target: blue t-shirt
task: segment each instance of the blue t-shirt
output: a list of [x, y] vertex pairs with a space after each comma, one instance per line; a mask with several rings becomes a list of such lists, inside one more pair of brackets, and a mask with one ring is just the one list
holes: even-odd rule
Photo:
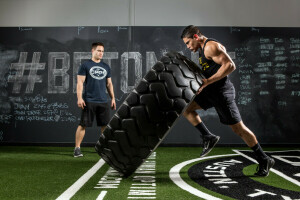
[[107, 78], [111, 78], [110, 68], [107, 64], [101, 61], [102, 62], [97, 63], [90, 59], [82, 64], [79, 68], [78, 73], [78, 75], [86, 76], [85, 83], [84, 81], [84, 86], [83, 99], [87, 102], [106, 103], [107, 101], [106, 86], [107, 82]]

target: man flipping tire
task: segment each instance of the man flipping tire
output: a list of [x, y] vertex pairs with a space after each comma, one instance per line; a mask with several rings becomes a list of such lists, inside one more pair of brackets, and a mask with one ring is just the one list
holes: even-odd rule
[[181, 37], [186, 45], [191, 51], [196, 52], [199, 50], [199, 63], [202, 68], [202, 72], [206, 79], [202, 79], [203, 83], [197, 92], [197, 95], [184, 113], [184, 115], [192, 125], [193, 125], [200, 131], [203, 141], [203, 150], [200, 156], [203, 157], [207, 155], [217, 143], [220, 137], [213, 134], [208, 130], [195, 110], [201, 109], [205, 110], [214, 106], [220, 119], [220, 122], [231, 127], [233, 131], [242, 138], [245, 142], [254, 152], [259, 165], [255, 176], [268, 176], [270, 168], [275, 164], [275, 161], [264, 153], [257, 140], [253, 132], [245, 126], [240, 115], [238, 108], [235, 102], [235, 90], [233, 85], [227, 76], [234, 71], [236, 67], [234, 63], [226, 52], [226, 48], [215, 39], [205, 37], [196, 26], [190, 25], [183, 30]]

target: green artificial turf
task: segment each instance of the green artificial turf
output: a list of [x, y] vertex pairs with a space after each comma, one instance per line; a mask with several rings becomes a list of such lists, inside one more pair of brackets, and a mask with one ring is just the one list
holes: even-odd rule
[[[16, 200], [21, 199], [27, 200], [34, 199], [56, 199], [92, 167], [98, 162], [100, 158], [93, 148], [83, 147], [82, 150], [84, 156], [79, 158], [73, 158], [73, 147], [33, 147], [11, 146], [0, 146], [0, 200], [12, 199]], [[156, 199], [182, 200], [185, 199], [199, 199], [199, 198], [180, 188], [172, 182], [169, 176], [169, 172], [172, 167], [182, 162], [193, 159], [198, 158], [202, 149], [194, 147], [159, 147], [156, 151], [156, 173], [150, 176], [155, 176], [156, 192]], [[134, 174], [127, 178], [122, 179], [117, 189], [96, 189], [95, 187], [99, 181], [110, 167], [106, 163], [100, 169], [71, 199], [96, 199], [101, 191], [108, 191], [104, 199], [127, 199], [131, 187], [134, 182], [133, 177], [144, 174]], [[294, 185], [270, 172], [270, 176], [266, 178], [252, 178], [256, 181], [282, 188], [295, 191], [299, 191], [299, 187]], [[195, 162], [182, 168], [180, 173], [183, 180], [190, 185], [202, 191], [223, 199], [232, 199], [221, 195], [200, 186], [189, 178], [187, 174], [188, 170]], [[233, 149], [239, 149], [248, 150], [248, 148], [215, 148], [208, 156], [227, 154], [234, 154]], [[253, 174], [255, 165], [246, 166], [243, 171], [245, 175]], [[284, 148], [265, 148], [265, 150], [284, 150]]]
[[73, 156], [73, 148], [57, 147], [16, 147], [12, 146], [6, 147], [1, 146], [0, 149], [0, 189], [0, 200], [9, 199], [55, 199], [84, 174], [87, 170], [91, 168], [100, 157], [93, 151], [93, 148], [86, 148], [86, 152], [84, 157], [76, 160]]
[[[248, 176], [252, 179], [258, 182], [275, 187], [283, 189], [288, 190], [299, 192], [300, 192], [300, 188], [296, 185], [290, 182], [274, 173], [270, 171], [269, 176], [265, 177], [255, 177], [249, 176], [253, 174], [253, 171], [255, 171], [257, 166], [257, 164], [253, 164], [248, 166], [243, 169], [243, 173], [247, 176]], [[300, 194], [299, 195], [300, 197]]]

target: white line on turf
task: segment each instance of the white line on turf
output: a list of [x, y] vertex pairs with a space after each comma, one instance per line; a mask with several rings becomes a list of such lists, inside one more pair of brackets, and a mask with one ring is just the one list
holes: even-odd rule
[[295, 151], [299, 151], [300, 153], [300, 150], [295, 150], [297, 149], [293, 150], [286, 150], [272, 151], [263, 151], [266, 152], [275, 153], [286, 152]]
[[188, 191], [190, 193], [194, 194], [194, 195], [204, 199], [213, 200], [221, 200], [221, 199], [208, 194], [201, 191], [189, 185], [181, 178], [180, 174], [180, 170], [185, 166], [194, 162], [201, 161], [199, 160], [204, 160], [212, 158], [224, 157], [229, 156], [235, 156], [238, 154], [229, 154], [225, 155], [218, 155], [201, 158], [194, 159], [183, 162], [176, 165], [172, 168], [171, 169], [169, 172], [170, 179], [178, 186], [184, 190]]
[[55, 200], [67, 200], [71, 198], [88, 180], [105, 164], [105, 161], [102, 159], [100, 159], [97, 163], [82, 176], [71, 186], [63, 193]]
[[103, 200], [103, 199], [107, 193], [107, 191], [101, 191], [101, 193], [99, 195], [96, 200]]
[[[289, 181], [299, 186], [300, 186], [300, 182], [288, 176], [277, 170], [273, 168], [272, 168], [269, 170], [276, 174]], [[238, 150], [233, 150], [233, 151], [246, 158], [250, 160], [255, 163], [256, 163], [258, 162], [254, 159], [244, 154]]]

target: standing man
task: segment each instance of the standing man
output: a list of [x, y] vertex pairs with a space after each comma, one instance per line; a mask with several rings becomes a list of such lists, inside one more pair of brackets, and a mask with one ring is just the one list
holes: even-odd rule
[[222, 123], [230, 126], [234, 132], [242, 138], [245, 142], [254, 152], [257, 160], [259, 164], [257, 172], [254, 174], [257, 176], [268, 176], [270, 168], [275, 164], [275, 161], [264, 153], [257, 140], [253, 132], [245, 126], [240, 115], [238, 108], [235, 102], [235, 90], [233, 85], [227, 76], [236, 69], [235, 65], [227, 53], [225, 47], [216, 40], [204, 36], [197, 27], [190, 25], [183, 30], [181, 37], [186, 45], [191, 51], [196, 52], [199, 50], [199, 63], [202, 67], [202, 72], [206, 79], [203, 79], [203, 85], [200, 87], [194, 100], [189, 106], [184, 113], [184, 115], [192, 125], [193, 125], [200, 131], [203, 141], [203, 150], [200, 156], [203, 157], [209, 153], [218, 141], [220, 137], [213, 134], [208, 130], [197, 113], [196, 109], [207, 109], [213, 107], [215, 108]]
[[[77, 104], [82, 110], [81, 119], [78, 127], [76, 131], [75, 146], [74, 153], [74, 157], [79, 157], [83, 156], [80, 149], [80, 145], [83, 139], [85, 132], [86, 127], [91, 127], [93, 123], [94, 116], [96, 117], [97, 125], [101, 127], [101, 135], [109, 121], [110, 114], [109, 107], [114, 110], [116, 109], [116, 105], [111, 77], [110, 67], [102, 61], [102, 59], [104, 52], [104, 46], [102, 42], [92, 43], [92, 59], [89, 60], [83, 63], [79, 68], [77, 79]], [[109, 106], [106, 92], [105, 88], [106, 88], [111, 98], [110, 106]]]

